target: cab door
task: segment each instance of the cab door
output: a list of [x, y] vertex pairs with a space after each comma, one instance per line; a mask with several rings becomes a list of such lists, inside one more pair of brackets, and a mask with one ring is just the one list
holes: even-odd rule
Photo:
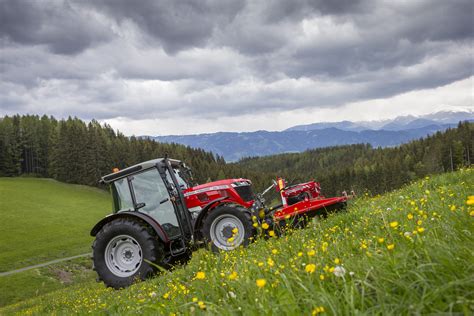
[[156, 168], [152, 168], [143, 172], [133, 175], [130, 182], [131, 186], [131, 190], [134, 197], [136, 207], [139, 208], [139, 211], [150, 216], [163, 227], [169, 238], [172, 239], [179, 237], [181, 235], [181, 231], [176, 213], [175, 206], [173, 202], [173, 198], [170, 194], [160, 174]]

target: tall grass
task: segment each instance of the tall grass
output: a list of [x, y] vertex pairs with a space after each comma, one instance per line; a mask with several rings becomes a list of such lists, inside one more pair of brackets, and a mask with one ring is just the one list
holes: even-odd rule
[[312, 221], [306, 229], [291, 232], [280, 238], [260, 239], [247, 248], [217, 255], [205, 250], [198, 251], [188, 265], [120, 291], [107, 289], [101, 284], [86, 288], [69, 289], [2, 310], [3, 314], [18, 311], [25, 313], [89, 313], [134, 314], [138, 313], [170, 315], [175, 314], [209, 313], [223, 315], [314, 315], [322, 313], [337, 315], [370, 314], [396, 315], [440, 313], [459, 313], [469, 315], [474, 312], [474, 199], [469, 199], [474, 193], [474, 170], [468, 169], [423, 180], [383, 196], [359, 198], [350, 205], [347, 212], [333, 215], [326, 219]]

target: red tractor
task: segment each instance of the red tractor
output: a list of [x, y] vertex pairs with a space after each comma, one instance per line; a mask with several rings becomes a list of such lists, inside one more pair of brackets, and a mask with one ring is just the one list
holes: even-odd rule
[[[189, 259], [192, 251], [199, 246], [209, 244], [214, 251], [225, 251], [248, 245], [256, 236], [257, 232], [255, 222], [269, 224], [269, 230], [278, 228], [281, 222], [288, 223], [289, 219], [306, 218], [325, 213], [330, 210], [344, 208], [348, 197], [325, 198], [320, 195], [320, 186], [315, 181], [286, 187], [283, 178], [276, 181], [261, 194], [253, 194], [251, 181], [246, 179], [228, 179], [192, 186], [191, 170], [181, 161], [165, 158], [160, 158], [138, 164], [102, 177], [101, 182], [110, 185], [113, 201], [113, 213], [98, 222], [91, 231], [91, 235], [96, 237], [92, 247], [94, 267], [99, 277], [106, 285], [115, 288], [122, 288], [130, 285], [137, 279], [145, 279], [156, 271], [157, 266], [168, 267], [175, 263]], [[280, 194], [282, 204], [267, 208], [263, 196], [274, 187]]]

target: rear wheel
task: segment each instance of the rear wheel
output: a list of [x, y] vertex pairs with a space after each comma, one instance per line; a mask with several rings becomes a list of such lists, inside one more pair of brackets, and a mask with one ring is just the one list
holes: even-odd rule
[[96, 238], [93, 244], [93, 254], [94, 268], [98, 274], [99, 278], [108, 286], [117, 289], [127, 287], [137, 280], [143, 280], [154, 274], [156, 268], [147, 262], [159, 264], [163, 261], [163, 245], [152, 232], [149, 231], [149, 227], [137, 221], [126, 219], [118, 219], [108, 223], [97, 233]]
[[255, 230], [248, 210], [242, 207], [233, 205], [223, 205], [217, 207], [208, 214], [204, 220], [202, 231], [204, 236], [211, 245], [211, 248], [214, 252], [234, 250], [240, 246], [246, 246], [250, 243], [251, 239], [255, 234]]

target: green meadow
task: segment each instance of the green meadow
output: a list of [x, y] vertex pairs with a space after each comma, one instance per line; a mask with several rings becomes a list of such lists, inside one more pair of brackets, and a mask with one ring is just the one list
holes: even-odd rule
[[[27, 178], [0, 178], [0, 212], [1, 216], [0, 233], [0, 272], [9, 271], [57, 259], [91, 252], [90, 248], [93, 238], [89, 236], [89, 231], [97, 221], [111, 211], [109, 194], [105, 191], [85, 186], [66, 184], [49, 179]], [[0, 306], [19, 300], [42, 294], [75, 282], [91, 278], [92, 273], [86, 272], [90, 267], [90, 259], [83, 258], [50, 267], [31, 270], [8, 276], [0, 277]]]
[[99, 283], [76, 284], [65, 289], [27, 300], [1, 309], [0, 314], [86, 314], [158, 314], [163, 315], [186, 314], [243, 315], [344, 315], [367, 314], [390, 315], [458, 313], [462, 315], [472, 315], [474, 308], [474, 169], [467, 169], [422, 180], [382, 196], [371, 197], [365, 196], [351, 202], [346, 212], [332, 215], [325, 219], [312, 221], [307, 228], [290, 232], [280, 238], [260, 239], [247, 248], [228, 253], [214, 254], [204, 249], [195, 253], [189, 264], [123, 290], [112, 290]]

